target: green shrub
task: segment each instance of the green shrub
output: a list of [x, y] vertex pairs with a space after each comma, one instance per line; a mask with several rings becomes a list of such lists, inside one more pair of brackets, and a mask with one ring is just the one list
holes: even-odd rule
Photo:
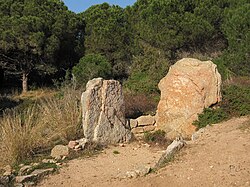
[[220, 104], [220, 108], [214, 109], [209, 108], [205, 109], [204, 109], [203, 113], [198, 115], [198, 120], [193, 123], [198, 129], [206, 126], [212, 124], [218, 123], [222, 121], [231, 117], [238, 117], [248, 115], [250, 114], [250, 86], [229, 85], [229, 86], [224, 87], [222, 92], [223, 98], [222, 102]]
[[152, 143], [161, 145], [162, 146], [168, 145], [172, 142], [166, 138], [165, 135], [166, 134], [165, 131], [161, 130], [156, 130], [158, 131], [150, 132], [146, 132], [145, 131], [144, 136], [143, 138], [145, 142], [152, 144]]
[[146, 132], [144, 135], [144, 137], [145, 141], [150, 142], [154, 142], [158, 140], [164, 139], [165, 137], [165, 133], [166, 135], [165, 131], [161, 130], [158, 130], [154, 132]]
[[159, 93], [158, 84], [161, 79], [166, 75], [170, 65], [170, 63], [165, 54], [164, 51], [158, 48], [152, 46], [144, 42], [140, 42], [140, 46], [142, 50], [142, 54], [138, 55], [139, 56], [134, 56], [133, 61], [133, 63], [130, 68], [130, 74], [128, 78], [124, 83], [124, 87], [133, 92], [140, 93], [148, 94], [152, 94]]
[[226, 119], [227, 119], [228, 116], [226, 112], [221, 109], [222, 108], [214, 109], [213, 109], [208, 108], [204, 109], [203, 113], [198, 115], [198, 120], [197, 120], [193, 123], [198, 129], [201, 128], [205, 127], [205, 126], [213, 124], [218, 123]]
[[76, 80], [76, 82], [78, 86], [80, 85], [84, 86], [88, 81], [94, 78], [100, 77], [104, 78], [108, 78], [111, 74], [112, 68], [110, 64], [105, 57], [99, 54], [89, 54], [80, 59], [79, 63], [75, 66], [73, 68], [72, 72]]
[[222, 106], [225, 111], [231, 116], [242, 116], [249, 115], [250, 113], [250, 86], [243, 86], [229, 85], [231, 86], [227, 86], [223, 91], [223, 99]]
[[113, 154], [120, 154], [120, 152], [116, 150], [115, 151], [114, 149]]

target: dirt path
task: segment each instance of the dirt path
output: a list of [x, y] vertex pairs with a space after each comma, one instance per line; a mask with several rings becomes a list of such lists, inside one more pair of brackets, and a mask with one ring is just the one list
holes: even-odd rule
[[[74, 160], [70, 161], [68, 166], [61, 169], [59, 174], [51, 176], [44, 180], [39, 186], [50, 187], [50, 186], [67, 187], [101, 186], [128, 187], [160, 187], [167, 186], [172, 187], [185, 186], [189, 187], [196, 186], [240, 186], [250, 186], [250, 123], [249, 118], [236, 118], [212, 127], [207, 128], [198, 140], [188, 142], [187, 147], [177, 156], [173, 162], [155, 173], [150, 174], [145, 177], [141, 177], [134, 179], [118, 179], [117, 176], [140, 166], [147, 165], [153, 165], [157, 161], [161, 154], [160, 150], [149, 148], [145, 146], [139, 146], [136, 142], [125, 147], [111, 147], [103, 153], [94, 158], [82, 160]], [[120, 154], [113, 154], [114, 150], [120, 151]]]

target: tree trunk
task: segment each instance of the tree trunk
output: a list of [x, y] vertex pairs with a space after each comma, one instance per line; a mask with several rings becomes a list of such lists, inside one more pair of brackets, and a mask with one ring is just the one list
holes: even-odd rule
[[22, 74], [22, 92], [25, 93], [28, 91], [28, 73], [24, 72]]

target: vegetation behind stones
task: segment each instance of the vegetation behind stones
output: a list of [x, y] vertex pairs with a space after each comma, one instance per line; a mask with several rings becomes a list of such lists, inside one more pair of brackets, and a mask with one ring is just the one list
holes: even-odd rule
[[205, 109], [204, 109], [203, 113], [198, 116], [198, 120], [194, 122], [194, 125], [196, 125], [198, 129], [206, 126], [207, 125], [215, 124], [232, 117], [236, 117], [245, 116], [250, 114], [250, 86], [238, 85], [228, 85], [223, 88], [222, 95], [223, 93], [223, 98], [222, 102], [218, 105], [216, 109], [209, 108]]

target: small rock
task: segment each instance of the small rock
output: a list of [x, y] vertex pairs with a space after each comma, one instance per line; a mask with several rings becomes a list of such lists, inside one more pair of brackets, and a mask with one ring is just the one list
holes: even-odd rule
[[18, 183], [22, 183], [30, 181], [35, 179], [36, 176], [34, 175], [27, 175], [23, 176], [17, 176], [15, 179], [17, 184]]
[[144, 144], [143, 145], [143, 146], [148, 148], [152, 146], [146, 143]]
[[130, 128], [132, 129], [137, 127], [138, 125], [138, 121], [134, 119], [129, 119]]
[[56, 145], [51, 151], [51, 157], [52, 157], [56, 159], [60, 159], [64, 156], [68, 156], [69, 154], [69, 148], [67, 146], [61, 145]]
[[49, 168], [47, 169], [39, 169], [35, 170], [29, 175], [21, 176], [17, 176], [16, 179], [16, 183], [24, 183], [37, 182], [37, 180], [38, 180], [42, 177], [47, 175], [53, 172], [54, 170], [54, 168]]
[[15, 182], [14, 187], [24, 187], [24, 184], [20, 183], [16, 183]]
[[19, 166], [20, 168], [24, 166], [24, 164], [20, 164]]
[[28, 165], [26, 165], [21, 168], [20, 169], [18, 173], [19, 176], [27, 174], [30, 170], [31, 172], [32, 166]]
[[120, 147], [125, 147], [125, 144], [119, 144]]
[[144, 176], [148, 174], [151, 170], [151, 167], [149, 166], [144, 166], [140, 167], [135, 170], [138, 175], [140, 176]]
[[43, 176], [50, 174], [56, 170], [53, 168], [49, 168], [47, 169], [37, 169], [32, 172], [31, 175], [36, 175], [40, 177]]
[[81, 150], [82, 146], [81, 148], [81, 145], [76, 145], [74, 148], [74, 150], [79, 151], [77, 150]]
[[74, 148], [78, 143], [75, 141], [69, 141], [68, 146], [70, 149], [74, 149]]
[[7, 175], [9, 176], [5, 175], [4, 176], [0, 176], [0, 186], [3, 185], [4, 186], [8, 186], [8, 185], [11, 181], [13, 179], [13, 175]]
[[133, 129], [130, 131], [134, 134], [137, 134], [144, 133], [144, 131], [143, 127], [138, 127]]
[[12, 173], [12, 169], [10, 165], [7, 165], [2, 169], [6, 172]]
[[78, 148], [84, 149], [86, 145], [89, 141], [88, 139], [84, 138], [77, 140], [76, 141], [80, 147]]
[[41, 165], [38, 163], [32, 163], [31, 166], [35, 167]]
[[154, 116], [148, 115], [146, 116], [140, 116], [140, 117], [136, 119], [138, 123], [138, 126], [145, 126], [154, 125], [156, 121]]
[[62, 163], [56, 163], [57, 166], [62, 166], [64, 164]]
[[156, 127], [156, 126], [151, 125], [149, 126], [144, 126], [143, 128], [144, 132], [154, 131]]
[[3, 174], [3, 176], [9, 176], [13, 173], [9, 171], [5, 171]]
[[53, 159], [44, 159], [43, 158], [42, 163], [57, 163], [57, 161]]
[[127, 171], [125, 175], [122, 175], [118, 177], [120, 178], [135, 178], [139, 176], [144, 176], [150, 172], [151, 168], [150, 166], [143, 166], [141, 167], [140, 167], [135, 170], [131, 171]]
[[202, 133], [203, 135], [205, 131], [205, 128], [202, 128], [200, 129], [194, 133], [192, 135], [191, 140], [194, 141], [201, 137]]
[[134, 178], [138, 177], [138, 173], [135, 171], [130, 171], [126, 172], [126, 173], [125, 177], [128, 178]]
[[25, 184], [24, 182], [24, 187], [31, 187], [36, 185], [36, 183], [34, 182], [26, 182]]

